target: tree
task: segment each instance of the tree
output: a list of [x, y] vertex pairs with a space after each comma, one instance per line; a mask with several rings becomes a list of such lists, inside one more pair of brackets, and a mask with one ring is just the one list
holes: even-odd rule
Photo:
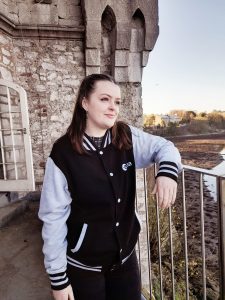
[[192, 119], [193, 119], [197, 116], [195, 112], [193, 111], [185, 111], [185, 112], [182, 118], [181, 123], [190, 123]]
[[144, 115], [144, 127], [149, 127], [155, 125], [155, 115], [153, 114], [149, 114], [151, 115]]
[[225, 119], [221, 113], [215, 112], [213, 112], [208, 114], [208, 121], [210, 126], [213, 126], [217, 128], [225, 128]]
[[207, 117], [207, 113], [205, 112], [201, 112], [200, 111], [199, 116], [203, 118]]

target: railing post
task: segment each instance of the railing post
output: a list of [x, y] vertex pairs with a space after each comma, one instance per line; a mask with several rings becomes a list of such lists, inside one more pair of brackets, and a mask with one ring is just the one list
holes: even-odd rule
[[221, 272], [220, 281], [221, 286], [220, 291], [220, 298], [221, 300], [225, 300], [225, 179], [221, 178], [218, 178], [218, 187], [219, 215], [219, 230], [220, 244], [219, 242], [220, 248], [220, 274]]

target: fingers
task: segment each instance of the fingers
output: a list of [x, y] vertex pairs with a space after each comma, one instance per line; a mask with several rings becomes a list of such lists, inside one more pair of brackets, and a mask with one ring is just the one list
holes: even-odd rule
[[72, 287], [70, 287], [69, 296], [69, 298], [67, 299], [71, 300], [75, 300], [73, 292]]
[[55, 290], [51, 291], [53, 292], [53, 296], [55, 300], [75, 300], [74, 298], [73, 291], [71, 285], [67, 286], [65, 289], [59, 290]]
[[173, 203], [174, 204], [176, 197], [177, 183], [172, 179], [168, 177], [162, 176], [161, 176], [156, 179], [156, 183], [152, 193], [157, 195], [159, 207], [163, 209], [170, 207]]
[[165, 193], [166, 191], [158, 185], [157, 193], [158, 197], [158, 203], [160, 208], [164, 208], [165, 202], [165, 195], [166, 197]]
[[73, 291], [70, 295], [69, 293], [69, 298], [67, 299], [71, 300], [75, 300], [73, 293]]
[[157, 192], [157, 184], [155, 184], [152, 192], [150, 193], [152, 194], [156, 194]]
[[175, 186], [173, 190], [172, 197], [172, 204], [174, 204], [176, 199], [177, 191], [177, 186]]

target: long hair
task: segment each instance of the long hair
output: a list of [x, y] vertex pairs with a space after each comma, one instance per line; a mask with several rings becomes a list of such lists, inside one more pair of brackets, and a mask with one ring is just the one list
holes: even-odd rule
[[[67, 130], [67, 133], [69, 137], [74, 150], [78, 153], [83, 154], [87, 152], [83, 146], [83, 135], [85, 131], [86, 125], [86, 112], [82, 106], [82, 102], [85, 97], [87, 100], [95, 88], [96, 82], [101, 81], [109, 81], [116, 84], [114, 78], [108, 75], [104, 74], [91, 74], [83, 79], [80, 86], [77, 97], [73, 115], [72, 120]], [[112, 128], [112, 142], [117, 148], [121, 150], [130, 149], [132, 144], [131, 139], [128, 132], [128, 127], [125, 123], [121, 122], [115, 122]]]

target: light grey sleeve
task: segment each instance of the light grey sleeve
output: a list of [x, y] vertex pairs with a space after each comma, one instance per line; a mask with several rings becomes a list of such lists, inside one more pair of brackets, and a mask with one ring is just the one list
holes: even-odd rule
[[[49, 157], [47, 161], [43, 185], [38, 216], [43, 222], [42, 236], [44, 241], [43, 250], [45, 267], [48, 274], [55, 274], [65, 272], [67, 263], [66, 255], [67, 245], [66, 237], [67, 233], [67, 227], [66, 222], [69, 216], [70, 212], [71, 197], [68, 188], [66, 178], [62, 172], [55, 164], [53, 160]], [[61, 283], [65, 283], [68, 278], [64, 277]]]
[[177, 166], [178, 172], [182, 170], [181, 158], [179, 152], [172, 142], [169, 141], [164, 138], [157, 136], [152, 135], [132, 126], [129, 126], [131, 130], [132, 134], [133, 149], [136, 168], [144, 168], [148, 167], [154, 163], [158, 163], [169, 162], [175, 163]]

